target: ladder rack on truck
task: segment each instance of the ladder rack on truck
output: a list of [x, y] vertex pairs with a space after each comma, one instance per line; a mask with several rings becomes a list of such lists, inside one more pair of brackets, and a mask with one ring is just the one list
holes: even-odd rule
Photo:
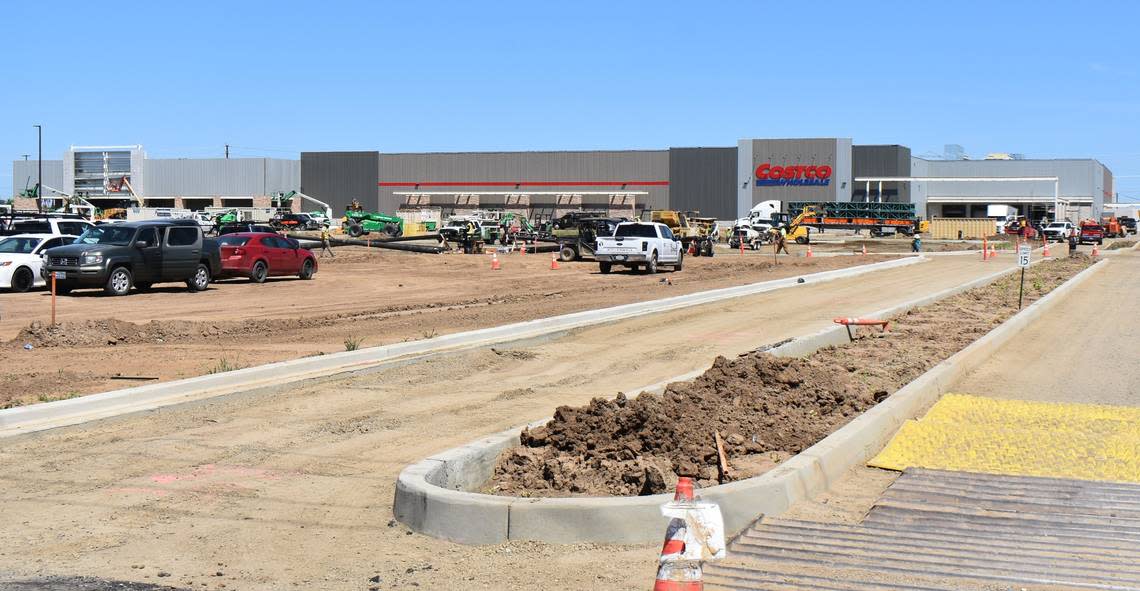
[[797, 215], [795, 224], [822, 229], [868, 229], [872, 235], [879, 236], [893, 231], [907, 235], [928, 231], [929, 223], [916, 216], [914, 203], [834, 202], [790, 202], [788, 216]]

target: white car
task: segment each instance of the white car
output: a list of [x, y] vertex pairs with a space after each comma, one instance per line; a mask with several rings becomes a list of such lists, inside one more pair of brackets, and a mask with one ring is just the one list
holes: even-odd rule
[[92, 223], [82, 219], [49, 217], [30, 219], [17, 219], [12, 222], [9, 230], [14, 234], [42, 234], [60, 236], [77, 236], [96, 226]]
[[45, 279], [41, 277], [41, 269], [43, 262], [42, 254], [47, 249], [72, 243], [77, 236], [48, 234], [20, 234], [0, 239], [0, 289], [6, 289], [16, 292], [24, 292], [35, 287], [41, 287], [46, 285]]
[[617, 225], [613, 236], [609, 237], [598, 236], [594, 258], [598, 261], [601, 274], [609, 273], [615, 264], [636, 270], [640, 268], [647, 273], [656, 273], [659, 265], [671, 266], [673, 271], [681, 271], [684, 254], [682, 244], [665, 224], [653, 222], [624, 222]]
[[1066, 221], [1062, 222], [1055, 222], [1051, 223], [1043, 229], [1043, 233], [1047, 239], [1060, 242], [1066, 240], [1073, 235], [1075, 230], [1074, 226], [1071, 222]]

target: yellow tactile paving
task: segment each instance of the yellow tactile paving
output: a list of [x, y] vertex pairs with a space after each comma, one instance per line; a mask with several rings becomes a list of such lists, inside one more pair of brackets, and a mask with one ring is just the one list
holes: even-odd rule
[[1140, 408], [1002, 400], [948, 393], [920, 420], [907, 422], [881, 453], [869, 462], [870, 466], [900, 471], [912, 467], [1000, 474], [1130, 482], [1140, 482]]

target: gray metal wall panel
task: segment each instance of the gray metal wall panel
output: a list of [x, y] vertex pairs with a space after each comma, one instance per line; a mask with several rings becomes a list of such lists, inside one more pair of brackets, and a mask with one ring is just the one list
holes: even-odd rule
[[[1060, 193], [1062, 197], [1093, 199], [1096, 194], [1097, 178], [1099, 171], [1096, 160], [984, 160], [926, 161], [927, 176], [940, 177], [985, 177], [1056, 176], [1060, 178]], [[1042, 201], [1051, 201], [1053, 194], [1053, 182], [1040, 182], [964, 183], [928, 183], [927, 192], [930, 197], [992, 197], [999, 200], [1002, 196], [1018, 197], [1040, 197]]]
[[[337, 215], [343, 212], [355, 198], [368, 209], [378, 208], [379, 153], [375, 151], [362, 151], [360, 152], [302, 152], [300, 162], [300, 186], [302, 192], [329, 204]], [[390, 206], [386, 211], [393, 211]]]
[[144, 164], [145, 195], [149, 197], [204, 196], [265, 196], [277, 191], [296, 189], [299, 184], [299, 162], [290, 160], [261, 158], [240, 158], [232, 159], [216, 158], [212, 159], [147, 159]]
[[[580, 182], [667, 181], [669, 177], [669, 154], [667, 150], [651, 151], [515, 152], [400, 154], [379, 154], [380, 180], [387, 182], [510, 182], [531, 181], [554, 182], [559, 181]], [[429, 191], [487, 191], [516, 190], [511, 187], [456, 186], [452, 187], [380, 187], [379, 207], [386, 211], [397, 209], [404, 200], [393, 193], [414, 190]], [[653, 209], [667, 208], [669, 203], [669, 186], [628, 186], [624, 190], [647, 191], [650, 195], [638, 200]], [[519, 190], [576, 192], [622, 190], [618, 187], [556, 186], [545, 187], [524, 187]]]
[[737, 147], [724, 148], [670, 148], [669, 153], [669, 208], [683, 211], [698, 210], [702, 215], [724, 220], [736, 219], [737, 199], [736, 177], [737, 171]]
[[[33, 188], [37, 181], [37, 160], [31, 159], [26, 161], [22, 160], [13, 161], [12, 196], [16, 196], [26, 188]], [[64, 166], [62, 160], [43, 160], [43, 185], [66, 191], [65, 184]], [[52, 196], [51, 191], [45, 191], [45, 196]]]
[[[908, 147], [897, 145], [857, 145], [852, 148], [852, 158], [853, 178], [872, 176], [911, 176], [911, 152]], [[884, 202], [911, 202], [910, 183], [883, 183]], [[866, 189], [865, 183], [853, 182], [851, 194], [853, 200], [866, 200], [864, 193]], [[872, 201], [878, 198], [878, 183], [871, 183], [870, 194]]]

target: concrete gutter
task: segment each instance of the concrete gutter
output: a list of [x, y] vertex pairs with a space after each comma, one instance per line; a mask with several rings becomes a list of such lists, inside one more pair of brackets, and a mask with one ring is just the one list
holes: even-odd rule
[[94, 394], [70, 399], [0, 410], [0, 438], [7, 437], [208, 398], [367, 369], [400, 360], [405, 361], [427, 356], [540, 337], [575, 329], [758, 294], [799, 285], [810, 285], [928, 261], [920, 256], [901, 259], [665, 298], [575, 313], [440, 336], [428, 339], [279, 362], [227, 372]]
[[[415, 531], [456, 542], [474, 544], [499, 543], [509, 540], [535, 540], [554, 543], [644, 543], [659, 541], [662, 524], [658, 507], [672, 498], [669, 494], [635, 497], [522, 498], [474, 493], [489, 479], [501, 452], [519, 444], [520, 426], [435, 455], [404, 469], [397, 480], [394, 505], [395, 517]], [[822, 492], [847, 471], [871, 458], [882, 448], [906, 419], [913, 418], [936, 401], [949, 383], [984, 362], [997, 349], [1081, 283], [1105, 267], [1105, 260], [1083, 271], [956, 354], [941, 363], [826, 438], [762, 476], [700, 490], [702, 497], [720, 504], [728, 532], [738, 532], [763, 514], [780, 514], [796, 502]], [[777, 356], [801, 356], [848, 340], [845, 327], [837, 326], [790, 341], [768, 351]], [[1017, 269], [1006, 269], [971, 282], [871, 314], [875, 317], [889, 317], [989, 283]], [[704, 371], [697, 371], [642, 389], [654, 393], [663, 391], [668, 382], [694, 379]], [[528, 428], [545, 424], [549, 418], [529, 424]]]

